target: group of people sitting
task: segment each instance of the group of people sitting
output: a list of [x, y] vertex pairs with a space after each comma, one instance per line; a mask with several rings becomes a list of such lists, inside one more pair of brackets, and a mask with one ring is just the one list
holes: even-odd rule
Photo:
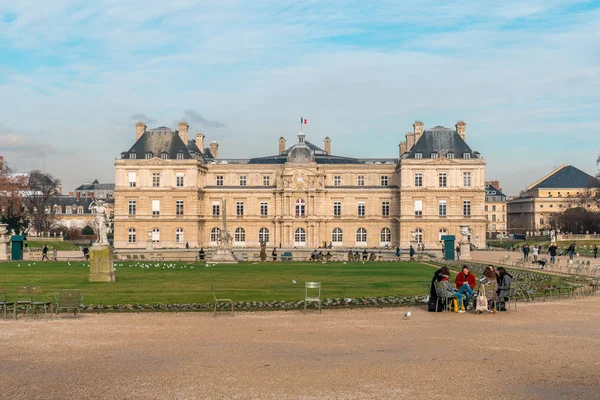
[[[512, 276], [503, 267], [495, 268], [491, 264], [486, 268], [483, 274], [478, 278], [472, 273], [467, 265], [463, 265], [462, 271], [457, 274], [454, 284], [450, 283], [450, 273], [448, 267], [442, 267], [434, 273], [431, 285], [429, 304], [429, 311], [436, 311], [436, 305], [438, 300], [441, 296], [452, 297], [456, 297], [458, 302], [458, 313], [465, 313], [465, 309], [468, 310], [472, 309], [472, 302], [479, 293], [484, 294], [487, 299], [487, 311], [492, 312], [496, 309], [499, 311], [506, 311], [506, 303], [508, 299]], [[437, 293], [435, 282], [440, 282], [443, 284], [438, 286], [443, 292]], [[478, 281], [479, 283], [479, 288], [477, 292], [475, 290]]]
[[322, 251], [317, 252], [317, 250], [315, 250], [311, 253], [310, 260], [311, 261], [330, 261], [332, 257], [332, 255], [329, 251], [325, 254], [324, 255]]
[[353, 253], [350, 249], [347, 256], [348, 257], [348, 261], [362, 261], [373, 261], [377, 261], [377, 256], [375, 252], [373, 250], [370, 254], [365, 248], [361, 254], [357, 251]]

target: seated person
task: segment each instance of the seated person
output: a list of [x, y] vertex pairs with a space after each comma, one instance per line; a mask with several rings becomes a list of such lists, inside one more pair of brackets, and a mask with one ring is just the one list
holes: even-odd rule
[[467, 265], [463, 265], [462, 272], [458, 273], [455, 280], [456, 288], [461, 294], [465, 295], [465, 299], [467, 306], [467, 310], [471, 310], [471, 299], [474, 294], [474, 290], [476, 286], [476, 280], [475, 276], [471, 273], [469, 268]]
[[497, 299], [496, 297], [497, 287], [497, 275], [495, 270], [493, 266], [489, 265], [484, 272], [484, 274], [479, 278], [481, 287], [484, 291], [488, 302], [488, 310], [492, 311]]
[[443, 286], [442, 290], [445, 292], [437, 294], [440, 296], [445, 294], [447, 297], [456, 296], [458, 300], [458, 309], [459, 307], [458, 313], [465, 313], [465, 309], [463, 301], [463, 294], [454, 289], [454, 288], [449, 281], [450, 274], [447, 267], [442, 267], [438, 276], [439, 282], [443, 282]]
[[541, 270], [543, 270], [547, 262], [547, 258], [545, 257], [541, 258], [543, 259], [539, 259], [533, 262], [539, 264], [540, 267], [538, 268]]
[[348, 255], [348, 261], [353, 261], [354, 256], [351, 250], [349, 250]]
[[364, 249], [362, 253], [362, 255], [363, 261], [367, 261], [368, 255], [368, 253], [366, 249]]
[[506, 311], [506, 301], [508, 301], [507, 295], [509, 297], [510, 290], [510, 286], [512, 282], [512, 276], [502, 267], [498, 267], [498, 280], [499, 282], [497, 287], [498, 309], [500, 311]]
[[376, 256], [375, 252], [371, 252], [369, 256], [369, 261], [376, 261]]
[[360, 261], [360, 257], [361, 257], [358, 251], [356, 251], [354, 255], [354, 261]]
[[326, 260], [329, 261], [331, 260], [332, 256], [332, 254], [328, 251], [326, 255], [325, 256]]
[[311, 261], [316, 261], [317, 257], [317, 253], [318, 254], [316, 250], [315, 250], [311, 253], [310, 260]]
[[321, 252], [323, 251], [319, 251], [317, 255], [317, 259], [318, 261], [322, 261], [324, 257], [323, 253]]
[[198, 255], [199, 261], [201, 261], [205, 260], [205, 253], [202, 247], [199, 251]]

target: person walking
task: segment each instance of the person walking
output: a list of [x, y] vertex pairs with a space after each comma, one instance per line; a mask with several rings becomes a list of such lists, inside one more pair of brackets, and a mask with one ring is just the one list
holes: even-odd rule
[[400, 259], [401, 255], [401, 251], [399, 247], [396, 247], [396, 254], [395, 252], [397, 259]]
[[455, 251], [456, 251], [456, 255], [457, 261], [460, 261], [460, 253], [461, 253], [460, 249], [460, 245], [457, 245]]
[[275, 247], [274, 247], [272, 252], [272, 256], [273, 262], [276, 262], [277, 258], [277, 252]]
[[549, 245], [548, 253], [550, 256], [550, 263], [553, 264], [554, 264], [556, 260], [557, 250], [557, 246], [555, 242], [552, 242], [550, 246]]
[[597, 258], [598, 248], [599, 247], [595, 244], [594, 243], [593, 252], [594, 258]]
[[536, 245], [534, 245], [532, 255], [533, 253], [533, 258], [534, 262], [537, 262], [539, 251], [539, 247]]
[[46, 245], [44, 245], [42, 252], [42, 261], [47, 260], [45, 261], [49, 261], [48, 254], [48, 246]]
[[576, 248], [576, 242], [574, 242], [569, 246], [568, 251], [570, 260], [573, 260], [575, 254]]
[[414, 260], [415, 250], [412, 245], [410, 245], [409, 252], [410, 260]]

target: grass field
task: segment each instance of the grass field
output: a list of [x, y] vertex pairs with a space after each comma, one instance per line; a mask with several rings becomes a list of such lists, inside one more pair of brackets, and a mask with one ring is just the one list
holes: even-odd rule
[[333, 298], [400, 295], [402, 296], [427, 294], [425, 282], [430, 280], [435, 269], [428, 265], [412, 262], [352, 263], [278, 263], [223, 265], [208, 267], [199, 263], [151, 262], [143, 263], [115, 263], [117, 283], [88, 283], [89, 266], [82, 262], [23, 262], [0, 263], [0, 285], [10, 298], [18, 285], [40, 285], [48, 296], [60, 289], [80, 289], [84, 294], [84, 303], [102, 304], [192, 303], [213, 301], [209, 285], [214, 285], [220, 297], [226, 297], [239, 301], [296, 300], [304, 299], [304, 281], [322, 281], [322, 296]]

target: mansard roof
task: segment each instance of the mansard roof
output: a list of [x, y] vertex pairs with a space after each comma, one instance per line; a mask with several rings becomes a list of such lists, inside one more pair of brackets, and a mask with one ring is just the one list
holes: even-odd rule
[[528, 190], [535, 189], [569, 189], [586, 188], [599, 183], [596, 178], [573, 166], [564, 164], [543, 178], [528, 187]]
[[283, 164], [288, 162], [288, 156], [299, 146], [303, 146], [308, 147], [312, 154], [313, 154], [314, 160], [317, 164], [360, 164], [365, 163], [359, 159], [347, 157], [330, 155], [324, 150], [321, 148], [306, 140], [304, 143], [297, 143], [283, 151], [282, 154], [270, 156], [252, 158], [247, 162], [250, 164]]
[[422, 135], [409, 152], [405, 153], [402, 158], [414, 159], [416, 153], [421, 153], [423, 158], [430, 158], [432, 153], [437, 153], [441, 156], [445, 157], [449, 153], [453, 153], [456, 158], [462, 158], [465, 153], [470, 154], [471, 158], [480, 158], [479, 152], [474, 152], [467, 144], [463, 138], [454, 130], [441, 126], [436, 127], [424, 130]]
[[184, 159], [214, 159], [209, 147], [205, 149], [203, 154], [197, 146], [195, 140], [189, 140], [185, 144], [179, 135], [179, 132], [163, 126], [145, 131], [136, 142], [128, 151], [121, 153], [121, 158], [127, 159], [131, 153], [136, 153], [136, 158], [141, 159], [145, 158], [145, 154], [151, 153], [153, 157], [160, 157], [162, 153], [167, 153], [167, 159], [177, 159], [177, 154], [181, 153]]

